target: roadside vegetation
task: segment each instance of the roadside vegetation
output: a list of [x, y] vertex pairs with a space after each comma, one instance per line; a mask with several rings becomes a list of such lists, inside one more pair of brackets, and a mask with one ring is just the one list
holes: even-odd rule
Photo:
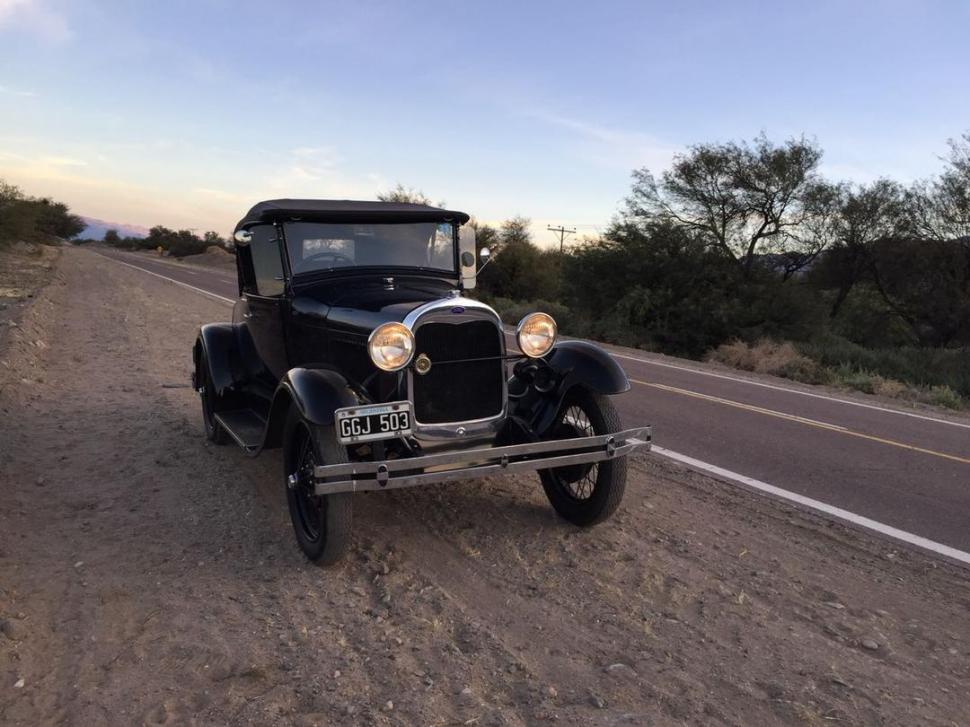
[[[151, 228], [147, 237], [120, 236], [116, 230], [110, 228], [105, 234], [103, 243], [117, 248], [135, 251], [142, 250], [155, 251], [168, 256], [178, 258], [206, 253], [212, 246], [231, 252], [232, 247], [227, 240], [214, 231], [207, 231], [201, 237], [190, 230], [173, 230], [160, 225]], [[79, 243], [89, 242], [80, 239]]]
[[952, 142], [940, 175], [907, 187], [885, 178], [864, 185], [829, 181], [820, 175], [821, 148], [804, 138], [776, 144], [761, 136], [750, 143], [701, 144], [688, 149], [658, 178], [646, 169], [635, 170], [630, 193], [607, 231], [564, 251], [539, 248], [529, 237], [529, 220], [515, 217], [497, 228], [478, 224], [479, 243], [498, 253], [482, 274], [478, 293], [511, 320], [540, 307], [556, 317], [564, 333], [691, 358], [715, 360], [739, 368], [959, 409], [970, 400], [970, 134]]
[[60, 239], [70, 239], [81, 233], [85, 227], [83, 220], [78, 216], [71, 214], [67, 205], [49, 199], [28, 196], [21, 189], [0, 179], [0, 249], [19, 243], [26, 245], [43, 244]]
[[[511, 322], [538, 308], [554, 315], [563, 333], [680, 356], [717, 361], [739, 368], [959, 409], [970, 401], [970, 133], [952, 142], [939, 175], [907, 186], [886, 178], [863, 184], [833, 181], [820, 175], [821, 148], [803, 137], [776, 144], [762, 135], [750, 142], [698, 144], [685, 151], [658, 177], [646, 168], [633, 171], [631, 190], [604, 234], [560, 250], [539, 247], [531, 237], [529, 218], [514, 217], [497, 226], [475, 221], [478, 246], [491, 248], [494, 260], [481, 272], [477, 293]], [[30, 196], [0, 180], [0, 247], [14, 242], [77, 238], [85, 224], [63, 204]], [[124, 237], [109, 229], [103, 243], [125, 249], [158, 251], [173, 258], [204, 253], [212, 247], [232, 251], [232, 244], [213, 230], [203, 234], [157, 226], [145, 237]], [[423, 193], [400, 185], [377, 196], [385, 201], [432, 202]]]

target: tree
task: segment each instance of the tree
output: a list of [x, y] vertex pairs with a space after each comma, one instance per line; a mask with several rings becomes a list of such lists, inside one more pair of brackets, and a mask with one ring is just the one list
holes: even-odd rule
[[923, 346], [944, 347], [955, 343], [970, 344], [970, 247], [957, 240], [925, 240], [909, 238], [905, 239], [884, 239], [875, 244], [871, 251], [873, 262], [871, 268], [873, 282], [885, 302], [911, 329], [918, 342]]
[[203, 236], [203, 241], [206, 247], [215, 246], [225, 249], [229, 247], [227, 241], [214, 231], [206, 231]]
[[148, 236], [140, 246], [153, 249], [160, 247], [167, 251], [174, 257], [180, 257], [197, 254], [204, 252], [207, 246], [206, 242], [189, 230], [183, 230], [175, 231], [163, 226], [154, 226], [149, 232]]
[[47, 242], [54, 238], [70, 239], [80, 234], [86, 226], [81, 218], [70, 213], [68, 205], [45, 198], [35, 198], [27, 196], [17, 187], [0, 180], [0, 237], [4, 240], [27, 240], [39, 242]]
[[731, 260], [709, 246], [686, 227], [668, 222], [643, 224], [640, 220], [629, 221], [621, 218], [602, 237], [571, 248], [563, 258], [563, 290], [569, 307], [589, 319], [588, 333], [603, 340], [698, 356], [732, 335], [740, 335], [743, 302], [738, 300], [736, 284], [742, 273]]
[[914, 185], [909, 194], [908, 201], [914, 233], [920, 237], [939, 240], [952, 239], [962, 240], [964, 244], [970, 246], [970, 131], [957, 140], [949, 140], [950, 154], [945, 168], [938, 178]]
[[814, 241], [795, 234], [808, 212], [809, 193], [818, 182], [817, 170], [822, 154], [818, 146], [802, 138], [775, 145], [762, 135], [751, 143], [699, 144], [675, 158], [671, 168], [663, 173], [659, 183], [646, 167], [635, 171], [633, 188], [626, 202], [626, 217], [643, 222], [662, 222], [680, 226], [699, 236], [706, 244], [737, 262], [749, 276], [759, 255], [798, 251], [807, 245], [811, 254], [802, 257], [801, 264], [806, 264], [819, 252], [813, 248]]
[[47, 198], [42, 198], [30, 201], [37, 207], [37, 231], [40, 235], [68, 239], [72, 238], [80, 234], [87, 226], [81, 218], [76, 215], [71, 214], [67, 205]]
[[116, 229], [109, 229], [105, 232], [103, 240], [105, 244], [117, 247], [121, 245], [121, 239], [119, 234]]
[[476, 231], [476, 258], [480, 255], [481, 249], [488, 246], [490, 253], [494, 254], [498, 251], [499, 241], [498, 231], [493, 227], [487, 224], [472, 218], [468, 224]]
[[[378, 200], [386, 202], [408, 203], [428, 205], [433, 205], [430, 199], [421, 191], [406, 187], [400, 182], [392, 189], [385, 192], [378, 192], [377, 195]], [[442, 201], [438, 206], [445, 206]]]
[[907, 215], [906, 194], [899, 184], [887, 179], [880, 179], [870, 184], [855, 187], [845, 184], [827, 186], [824, 194], [820, 192], [813, 214], [806, 226], [828, 251], [813, 278], [826, 287], [835, 287], [837, 292], [830, 310], [830, 318], [837, 317], [850, 292], [855, 285], [872, 273], [873, 258], [872, 249], [877, 242], [897, 237], [905, 228]]
[[515, 217], [505, 221], [492, 242], [494, 261], [482, 271], [480, 280], [483, 292], [494, 296], [522, 301], [558, 299], [559, 291], [559, 263], [556, 256], [549, 251], [540, 250], [531, 240], [530, 219], [522, 217]]
[[27, 199], [19, 187], [0, 180], [0, 241], [7, 242], [26, 239], [32, 236], [35, 228], [35, 213], [25, 203]]

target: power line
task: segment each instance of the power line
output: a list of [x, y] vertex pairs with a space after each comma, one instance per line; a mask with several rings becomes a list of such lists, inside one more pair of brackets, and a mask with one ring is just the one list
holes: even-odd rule
[[575, 234], [577, 230], [573, 229], [568, 229], [560, 225], [559, 227], [547, 226], [548, 230], [559, 234], [560, 242], [560, 254], [563, 254], [564, 241], [566, 234]]

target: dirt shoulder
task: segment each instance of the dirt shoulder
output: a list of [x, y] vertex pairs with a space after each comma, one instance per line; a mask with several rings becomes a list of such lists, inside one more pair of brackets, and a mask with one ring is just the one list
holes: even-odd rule
[[[34, 301], [35, 294], [53, 278], [55, 265], [62, 249], [58, 246], [38, 245], [20, 242], [13, 245], [0, 247], [0, 352], [11, 349], [17, 345], [23, 337], [18, 329], [24, 314]], [[0, 371], [0, 381], [4, 380]], [[0, 369], [5, 367], [0, 363]]]
[[250, 460], [239, 449], [206, 445], [196, 397], [188, 386], [191, 342], [199, 323], [227, 319], [228, 307], [86, 251], [65, 248], [51, 283], [37, 294], [20, 325], [26, 337], [44, 346], [4, 343], [0, 409], [0, 724], [339, 724], [698, 724], [961, 724], [970, 720], [970, 590], [966, 571], [649, 457], [635, 458], [624, 504], [615, 519], [591, 531], [579, 531], [556, 520], [534, 477], [504, 478], [356, 496], [354, 546], [342, 567], [323, 571], [307, 564], [295, 546], [284, 507], [280, 459], [274, 452]]

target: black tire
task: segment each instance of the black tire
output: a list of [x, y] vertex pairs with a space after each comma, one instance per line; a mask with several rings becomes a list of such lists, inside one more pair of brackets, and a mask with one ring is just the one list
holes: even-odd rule
[[[310, 561], [323, 567], [339, 561], [350, 545], [352, 524], [352, 493], [347, 493], [319, 496], [312, 494], [312, 468], [320, 464], [335, 464], [349, 461], [346, 448], [338, 444], [332, 429], [315, 426], [304, 421], [295, 407], [291, 407], [284, 430], [283, 478], [291, 518], [298, 545]], [[291, 487], [289, 481], [290, 474], [297, 474], [297, 482]]]
[[[544, 490], [552, 506], [563, 519], [582, 527], [592, 526], [609, 518], [619, 506], [624, 494], [627, 474], [626, 456], [594, 463], [575, 465], [539, 471]], [[619, 432], [622, 428], [619, 415], [609, 397], [596, 394], [582, 387], [576, 387], [568, 393], [560, 409], [550, 438], [559, 439]]]
[[200, 397], [202, 408], [205, 433], [207, 439], [217, 445], [226, 445], [230, 440], [229, 435], [215, 419], [215, 414], [217, 410], [218, 402], [211, 376], [206, 355], [203, 352], [200, 356], [197, 372], [197, 378], [201, 385]]

